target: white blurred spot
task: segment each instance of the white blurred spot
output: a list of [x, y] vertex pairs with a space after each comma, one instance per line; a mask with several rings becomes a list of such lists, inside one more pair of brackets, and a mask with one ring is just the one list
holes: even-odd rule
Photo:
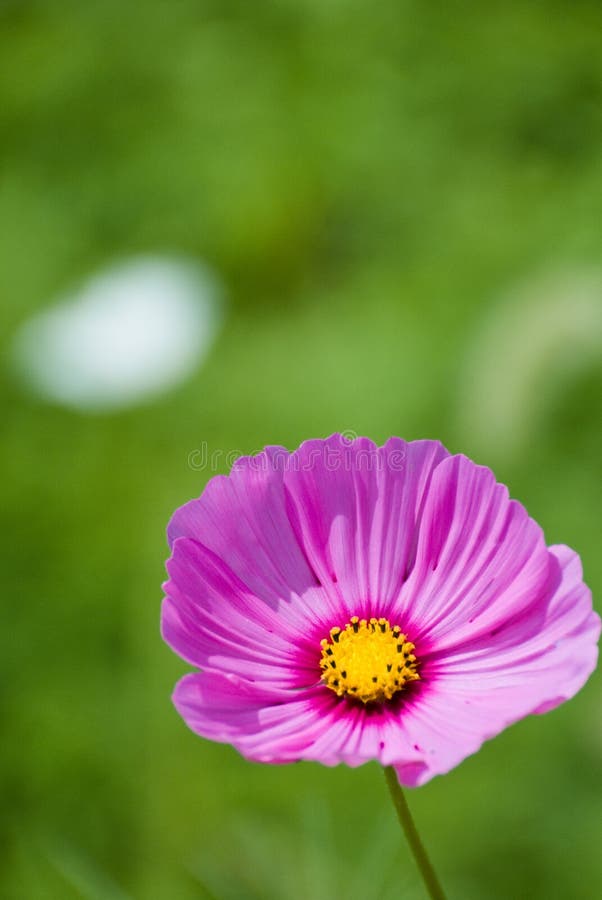
[[125, 407], [173, 387], [190, 375], [203, 359], [213, 340], [221, 318], [222, 292], [214, 277], [201, 265], [176, 259], [141, 256], [109, 268], [87, 281], [78, 293], [67, 296], [25, 323], [14, 338], [14, 366], [37, 392], [49, 399], [80, 410], [101, 411]]
[[459, 394], [458, 421], [461, 435], [470, 439], [471, 446], [491, 456], [509, 457], [524, 447], [541, 422], [554, 396], [569, 383], [602, 360], [602, 272], [594, 269], [546, 276], [520, 286], [491, 309], [466, 354]]

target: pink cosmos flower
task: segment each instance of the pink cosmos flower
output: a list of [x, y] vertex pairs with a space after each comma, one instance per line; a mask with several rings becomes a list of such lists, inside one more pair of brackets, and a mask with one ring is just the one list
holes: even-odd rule
[[583, 580], [579, 557], [565, 545], [547, 547], [541, 529], [489, 470], [460, 455], [451, 455], [439, 442], [390, 440], [380, 448], [364, 437], [350, 441], [336, 434], [325, 440], [309, 440], [293, 453], [277, 446], [237, 461], [230, 475], [212, 478], [201, 497], [178, 508], [167, 529], [171, 546], [161, 631], [169, 646], [200, 671], [185, 676], [177, 685], [173, 703], [192, 730], [211, 740], [232, 743], [246, 758], [272, 763], [306, 760], [355, 766], [372, 759], [395, 769], [402, 785], [415, 786], [448, 771], [513, 722], [529, 714], [548, 711], [576, 694], [595, 667], [600, 623]]

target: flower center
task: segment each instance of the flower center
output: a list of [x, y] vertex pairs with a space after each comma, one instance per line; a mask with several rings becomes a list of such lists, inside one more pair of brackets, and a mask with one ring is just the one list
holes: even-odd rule
[[383, 618], [360, 619], [355, 615], [343, 629], [336, 627], [330, 630], [330, 639], [321, 640], [321, 680], [339, 696], [347, 695], [359, 699], [364, 703], [389, 701], [394, 694], [402, 689], [407, 682], [419, 680], [420, 676], [416, 671], [417, 663], [414, 653], [414, 646], [401, 631], [399, 625], [391, 626], [388, 620]]

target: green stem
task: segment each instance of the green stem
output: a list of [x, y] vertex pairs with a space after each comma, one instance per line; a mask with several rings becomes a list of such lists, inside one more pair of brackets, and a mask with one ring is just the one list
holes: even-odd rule
[[420, 871], [429, 896], [433, 900], [445, 900], [445, 895], [423, 845], [395, 771], [393, 767], [386, 767], [384, 770], [385, 776], [398, 818], [410, 847], [416, 863]]

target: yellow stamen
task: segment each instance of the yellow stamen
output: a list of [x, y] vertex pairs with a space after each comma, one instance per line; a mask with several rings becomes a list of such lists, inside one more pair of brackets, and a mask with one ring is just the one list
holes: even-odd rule
[[409, 682], [419, 680], [416, 657], [413, 652], [415, 647], [397, 625], [391, 626], [386, 618], [360, 619], [356, 615], [342, 628], [331, 628], [330, 639], [321, 640], [322, 651], [320, 665], [322, 671], [321, 680], [339, 696], [348, 695], [365, 703], [389, 700]]

